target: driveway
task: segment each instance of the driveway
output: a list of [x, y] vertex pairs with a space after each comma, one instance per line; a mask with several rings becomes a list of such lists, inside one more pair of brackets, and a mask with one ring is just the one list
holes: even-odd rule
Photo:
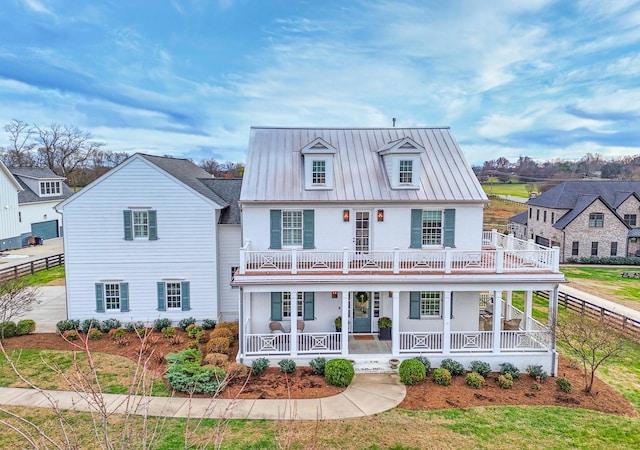
[[36, 333], [49, 333], [56, 332], [56, 323], [61, 320], [65, 320], [67, 316], [66, 311], [66, 286], [39, 286], [38, 290], [41, 302], [35, 309], [24, 314], [14, 319], [15, 322], [22, 319], [33, 319], [36, 323]]

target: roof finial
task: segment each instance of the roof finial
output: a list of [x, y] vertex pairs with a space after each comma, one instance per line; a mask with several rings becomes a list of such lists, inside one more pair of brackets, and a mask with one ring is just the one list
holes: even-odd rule
[[394, 118], [396, 117], [392, 118], [392, 124], [394, 128], [396, 123], [396, 118]]

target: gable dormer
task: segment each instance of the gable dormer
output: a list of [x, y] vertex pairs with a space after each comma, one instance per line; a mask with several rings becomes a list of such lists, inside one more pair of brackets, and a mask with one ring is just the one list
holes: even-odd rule
[[382, 157], [390, 184], [392, 189], [419, 189], [419, 181], [420, 153], [425, 149], [409, 137], [390, 142], [378, 150], [378, 154]]
[[333, 170], [334, 156], [337, 150], [330, 144], [321, 138], [316, 138], [300, 150], [304, 160], [304, 168], [305, 190], [329, 190], [333, 189]]

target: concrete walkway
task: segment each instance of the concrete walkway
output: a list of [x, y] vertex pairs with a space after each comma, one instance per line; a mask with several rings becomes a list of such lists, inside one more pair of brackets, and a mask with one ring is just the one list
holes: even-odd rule
[[[404, 398], [406, 394], [405, 386], [400, 384], [396, 374], [356, 374], [353, 381], [345, 391], [335, 396], [317, 399], [279, 400], [231, 400], [223, 399], [150, 397], [103, 394], [104, 402], [109, 413], [127, 413], [141, 415], [187, 418], [265, 419], [278, 420], [331, 420], [362, 417], [379, 413], [396, 407]], [[63, 391], [41, 391], [33, 389], [7, 388], [0, 388], [0, 404], [5, 405], [52, 408], [55, 404], [56, 408], [80, 411], [96, 411], [95, 407], [89, 400], [89, 395]]]

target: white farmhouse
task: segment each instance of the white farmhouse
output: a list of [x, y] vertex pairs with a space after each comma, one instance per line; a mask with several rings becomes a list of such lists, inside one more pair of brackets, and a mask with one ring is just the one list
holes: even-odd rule
[[238, 289], [230, 286], [232, 269], [238, 266], [240, 239], [240, 216], [236, 205], [242, 180], [213, 179], [211, 175], [188, 160], [136, 154], [59, 205], [58, 210], [64, 214], [67, 300], [68, 317], [72, 319], [97, 319], [116, 318], [123, 322], [142, 321], [149, 323], [162, 316], [175, 321], [189, 317], [230, 320], [237, 319]]
[[[341, 356], [355, 360], [356, 368], [424, 354], [437, 366], [443, 358], [453, 358], [467, 365], [472, 360], [488, 361], [494, 369], [508, 361], [522, 368], [535, 363], [554, 374], [557, 366], [552, 330], [555, 325], [558, 283], [563, 280], [558, 261], [558, 251], [483, 230], [483, 208], [488, 200], [448, 128], [390, 128], [386, 129], [252, 128], [240, 201], [243, 228], [239, 267], [232, 283], [240, 288], [240, 361], [248, 361], [260, 357], [291, 357], [303, 361], [318, 356]], [[549, 292], [549, 328], [532, 318], [532, 291]], [[380, 317], [391, 319], [390, 341], [378, 337]], [[512, 292], [523, 292], [524, 312], [512, 307]]]
[[4, 164], [0, 160], [0, 250], [18, 248], [22, 246], [21, 242], [18, 203], [18, 196], [22, 188], [19, 183]]

